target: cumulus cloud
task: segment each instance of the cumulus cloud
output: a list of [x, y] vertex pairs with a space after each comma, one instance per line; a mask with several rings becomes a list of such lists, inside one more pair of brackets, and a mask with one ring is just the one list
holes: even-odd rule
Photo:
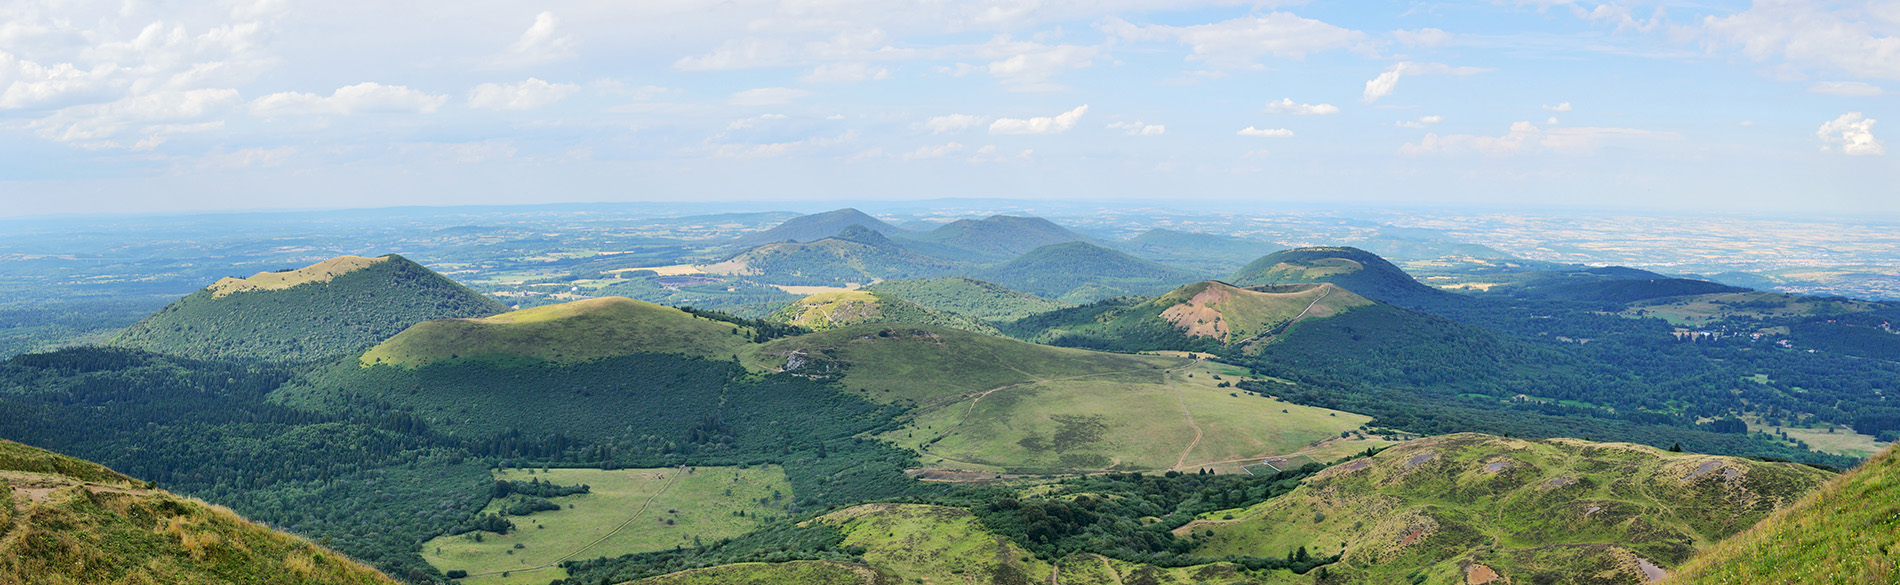
[[1442, 30], [1434, 28], [1423, 28], [1414, 31], [1402, 30], [1395, 30], [1392, 34], [1394, 39], [1409, 46], [1418, 47], [1433, 47], [1441, 45], [1451, 40], [1451, 35]]
[[1399, 150], [1400, 154], [1412, 156], [1429, 155], [1456, 155], [1470, 153], [1499, 156], [1546, 153], [1580, 155], [1591, 153], [1606, 142], [1641, 140], [1679, 140], [1683, 137], [1679, 133], [1620, 128], [1587, 127], [1552, 129], [1540, 128], [1527, 121], [1513, 123], [1506, 135], [1486, 136], [1459, 134], [1441, 136], [1435, 133], [1427, 134], [1420, 142], [1403, 144]]
[[559, 20], [552, 12], [545, 11], [538, 14], [530, 26], [516, 41], [490, 60], [489, 65], [503, 68], [518, 67], [540, 64], [572, 58], [576, 55], [573, 49], [575, 42], [572, 36], [558, 34]]
[[1340, 113], [1338, 107], [1328, 104], [1304, 104], [1296, 103], [1288, 97], [1281, 100], [1267, 103], [1263, 110], [1267, 114], [1315, 115], [1327, 115]]
[[1568, 112], [1573, 111], [1573, 107], [1571, 103], [1566, 101], [1554, 106], [1550, 105], [1543, 105], [1542, 109], [1552, 112]]
[[1164, 125], [1152, 124], [1145, 124], [1140, 121], [1125, 121], [1108, 124], [1106, 128], [1123, 130], [1124, 134], [1136, 136], [1155, 136], [1165, 134], [1166, 129]]
[[1872, 131], [1877, 119], [1865, 118], [1861, 112], [1850, 112], [1822, 125], [1817, 132], [1823, 151], [1830, 152], [1837, 147], [1842, 154], [1851, 155], [1884, 155], [1884, 145], [1874, 137]]
[[960, 131], [984, 123], [988, 119], [980, 116], [962, 114], [931, 117], [922, 125], [934, 134], [939, 134]]
[[1086, 104], [1071, 110], [1053, 117], [1038, 117], [1026, 119], [1003, 118], [995, 120], [989, 127], [989, 134], [1053, 134], [1069, 131], [1089, 109]]
[[525, 110], [539, 108], [561, 100], [580, 90], [580, 86], [572, 84], [551, 83], [531, 77], [522, 82], [513, 84], [484, 83], [472, 89], [468, 94], [467, 101], [469, 107], [477, 109], [504, 110]]
[[1263, 129], [1250, 126], [1238, 131], [1236, 135], [1254, 137], [1294, 137], [1294, 132], [1288, 129]]
[[1394, 125], [1398, 127], [1421, 129], [1442, 122], [1445, 118], [1435, 115], [1429, 115], [1420, 117], [1414, 120], [1396, 122]]
[[1778, 1], [1757, 1], [1747, 10], [1724, 17], [1709, 16], [1701, 22], [1706, 43], [1712, 47], [1734, 47], [1750, 58], [1760, 61], [1779, 59], [1786, 65], [1840, 70], [1858, 76], [1900, 80], [1900, 10], [1874, 3], [1845, 3]]
[[1878, 86], [1863, 82], [1843, 81], [1834, 81], [1830, 82], [1818, 82], [1809, 87], [1809, 91], [1815, 93], [1845, 97], [1876, 97], [1888, 94], [1885, 90]]
[[810, 91], [792, 88], [776, 87], [767, 87], [740, 91], [733, 94], [728, 100], [729, 104], [741, 106], [761, 106], [786, 104], [798, 99], [812, 95]]
[[372, 81], [338, 88], [328, 97], [308, 93], [282, 92], [268, 95], [252, 101], [249, 108], [254, 115], [265, 117], [297, 115], [345, 115], [363, 113], [433, 113], [449, 99], [447, 95], [435, 95], [398, 85], [383, 85]]
[[1491, 69], [1472, 67], [1455, 67], [1438, 63], [1420, 63], [1407, 61], [1394, 64], [1378, 76], [1366, 82], [1363, 99], [1367, 102], [1374, 102], [1381, 98], [1392, 94], [1400, 78], [1409, 75], [1413, 76], [1420, 75], [1443, 74], [1466, 76], [1493, 71]]
[[806, 75], [799, 77], [800, 81], [808, 83], [864, 81], [890, 79], [890, 69], [861, 62], [845, 62], [819, 65]]
[[924, 146], [901, 157], [908, 160], [938, 158], [964, 150], [964, 146], [956, 142], [950, 142], [943, 145], [933, 146]]
[[1173, 41], [1190, 47], [1193, 54], [1187, 59], [1206, 62], [1213, 67], [1261, 69], [1255, 59], [1267, 55], [1288, 59], [1302, 59], [1308, 54], [1358, 45], [1365, 39], [1364, 33], [1283, 12], [1274, 12], [1263, 15], [1248, 16], [1208, 24], [1187, 26], [1135, 25], [1114, 17], [1103, 25], [1104, 30], [1130, 41]]
[[235, 89], [196, 89], [181, 91], [162, 91], [127, 97], [103, 104], [88, 104], [64, 108], [51, 115], [27, 124], [42, 138], [63, 142], [71, 142], [88, 149], [121, 148], [128, 146], [112, 139], [124, 133], [133, 132], [145, 135], [145, 139], [130, 146], [134, 148], [148, 149], [162, 143], [166, 135], [221, 128], [222, 121], [193, 124], [183, 123], [204, 119], [221, 113], [241, 103], [241, 98]]
[[787, 116], [782, 114], [773, 114], [769, 113], [753, 117], [736, 120], [728, 124], [727, 130], [737, 130], [750, 128], [758, 125], [763, 122], [787, 118]]
[[1102, 46], [1072, 45], [1045, 45], [1040, 43], [1012, 41], [1007, 37], [999, 37], [974, 50], [977, 54], [996, 59], [981, 67], [959, 63], [957, 67], [946, 69], [950, 74], [960, 76], [979, 71], [989, 74], [1009, 89], [1021, 91], [1045, 91], [1062, 89], [1064, 87], [1049, 80], [1064, 70], [1089, 67], [1103, 50]]

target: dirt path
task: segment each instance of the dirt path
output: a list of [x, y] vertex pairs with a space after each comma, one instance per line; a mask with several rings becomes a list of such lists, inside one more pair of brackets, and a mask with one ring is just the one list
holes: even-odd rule
[[1310, 302], [1301, 312], [1281, 326], [1267, 331], [1234, 345], [1244, 347], [1275, 335], [1285, 330], [1300, 321], [1315, 306], [1322, 300], [1328, 296], [1333, 288], [1330, 283], [1323, 283], [1321, 294]]
[[1120, 575], [1114, 568], [1107, 558], [1100, 555], [1090, 555], [1095, 557], [1103, 566], [1105, 572], [1114, 579], [1115, 585], [1123, 585]]
[[[1183, 451], [1174, 465], [1170, 470], [1177, 470], [1184, 465], [1188, 457], [1201, 441], [1204, 435], [1203, 429], [1199, 427], [1185, 401], [1185, 392], [1175, 382], [1173, 375], [1180, 369], [1184, 369], [1189, 366], [1169, 371], [1166, 383], [1169, 388], [1175, 390], [1180, 407], [1185, 420], [1190, 427], [1194, 429], [1195, 435], [1194, 439]], [[1198, 359], [1191, 365], [1198, 364], [1201, 360]]]
[[560, 563], [570, 559], [596, 546], [623, 531], [635, 521], [641, 517], [656, 499], [668, 491], [686, 474], [684, 465], [676, 470], [673, 478], [659, 491], [647, 498], [638, 509], [616, 528], [600, 538], [565, 555], [542, 565], [525, 569], [513, 569], [506, 571], [495, 571], [487, 573], [469, 575], [469, 577], [477, 577], [493, 575], [498, 575], [502, 573], [524, 573], [548, 569], [557, 567]]

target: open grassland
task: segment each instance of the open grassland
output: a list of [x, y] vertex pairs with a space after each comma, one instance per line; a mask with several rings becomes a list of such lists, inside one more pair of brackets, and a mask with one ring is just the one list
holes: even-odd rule
[[814, 330], [825, 330], [858, 323], [900, 323], [949, 327], [988, 334], [1001, 334], [993, 326], [963, 315], [935, 311], [886, 293], [856, 290], [814, 294], [789, 304], [770, 315], [769, 320], [802, 326]]
[[478, 319], [447, 319], [419, 323], [369, 350], [359, 360], [365, 366], [380, 364], [411, 367], [464, 358], [509, 357], [568, 363], [636, 353], [668, 353], [728, 359], [749, 343], [749, 331], [737, 325], [694, 316], [674, 308], [618, 297], [608, 297], [531, 308]]
[[389, 257], [370, 258], [346, 255], [323, 261], [313, 265], [297, 269], [278, 272], [260, 272], [250, 277], [240, 279], [232, 277], [221, 279], [208, 287], [214, 297], [223, 297], [236, 292], [263, 290], [280, 290], [311, 282], [327, 282], [339, 275], [359, 270], [375, 264], [387, 261]]
[[1071, 305], [967, 277], [947, 277], [930, 279], [884, 281], [868, 287], [872, 291], [889, 293], [931, 309], [960, 314], [992, 322], [1011, 321], [1035, 314], [1065, 308]]
[[[529, 475], [527, 470], [497, 471], [497, 480], [528, 481], [532, 478], [561, 485], [589, 485], [592, 492], [547, 499], [564, 509], [508, 517], [517, 527], [507, 535], [482, 532], [436, 538], [423, 545], [423, 558], [440, 570], [467, 570], [466, 585], [542, 584], [567, 576], [562, 568], [550, 566], [563, 561], [694, 546], [696, 537], [703, 543], [739, 535], [758, 527], [761, 517], [784, 513], [778, 506], [791, 501], [791, 490], [780, 467], [771, 466], [742, 469], [731, 467], [698, 467], [689, 473], [677, 468], [603, 470], [593, 469], [552, 469]], [[506, 501], [496, 499], [483, 512], [498, 513]]]
[[1758, 417], [1743, 417], [1749, 432], [1767, 432], [1773, 434], [1785, 433], [1787, 438], [1800, 440], [1808, 445], [1811, 450], [1860, 458], [1867, 458], [1888, 448], [1892, 444], [1878, 441], [1876, 437], [1856, 432], [1850, 427], [1829, 427], [1787, 427], [1765, 425]]
[[1176, 368], [1134, 376], [1042, 381], [1000, 386], [951, 402], [938, 402], [919, 409], [909, 425], [879, 437], [924, 454], [924, 464], [938, 468], [1027, 473], [1103, 470], [1149, 470], [1217, 468], [1238, 472], [1240, 466], [1272, 455], [1287, 455], [1371, 421], [1369, 417], [1288, 403], [1221, 386], [1213, 371], [1236, 373], [1231, 366], [1193, 362]]
[[1515, 582], [1559, 582], [1638, 583], [1687, 561], [1697, 548], [1727, 537], [1810, 493], [1832, 474], [1801, 465], [1669, 452], [1638, 445], [1560, 439], [1533, 441], [1464, 434], [1418, 440], [1322, 472], [1292, 493], [1242, 511], [1211, 514], [1176, 531], [1197, 540], [1195, 554], [1283, 555], [1303, 547], [1313, 554], [1334, 554], [1344, 545], [1346, 558], [1328, 569], [1342, 583], [1458, 583], [1471, 571], [1490, 572]]
[[1684, 566], [1670, 585], [1759, 585], [1859, 583], [1893, 583], [1900, 579], [1900, 458], [1891, 449], [1867, 461], [1862, 467], [1832, 481], [1813, 496], [1708, 549]]
[[1675, 325], [1695, 325], [1737, 317], [1768, 319], [1866, 311], [1876, 307], [1865, 302], [1816, 298], [1769, 292], [1735, 292], [1672, 297], [1634, 303], [1622, 312], [1626, 315], [1661, 318]]

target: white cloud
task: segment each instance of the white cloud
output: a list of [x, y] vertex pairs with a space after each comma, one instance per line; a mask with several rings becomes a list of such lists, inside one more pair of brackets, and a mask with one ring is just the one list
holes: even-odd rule
[[1414, 120], [1397, 122], [1393, 124], [1398, 127], [1420, 129], [1442, 122], [1445, 118], [1435, 115], [1429, 115], [1420, 117]]
[[934, 134], [939, 134], [959, 131], [982, 124], [987, 121], [987, 118], [973, 115], [961, 114], [954, 114], [950, 115], [932, 117], [922, 124]]
[[449, 99], [447, 95], [433, 95], [403, 86], [366, 82], [339, 88], [328, 97], [298, 92], [281, 92], [259, 98], [251, 102], [250, 109], [253, 115], [268, 117], [292, 115], [320, 115], [329, 114], [344, 115], [362, 113], [433, 113]]
[[1265, 55], [1288, 59], [1303, 59], [1307, 54], [1359, 45], [1365, 37], [1364, 33], [1283, 12], [1274, 12], [1263, 15], [1247, 16], [1209, 24], [1187, 26], [1137, 25], [1112, 17], [1102, 26], [1106, 31], [1130, 41], [1171, 41], [1190, 46], [1193, 53], [1188, 60], [1204, 61], [1215, 68], [1261, 68], [1256, 59]]
[[1833, 81], [1831, 82], [1818, 82], [1811, 86], [1808, 91], [1815, 93], [1845, 97], [1876, 97], [1888, 94], [1883, 88], [1864, 82], [1842, 81]]
[[1294, 132], [1288, 129], [1263, 129], [1250, 126], [1238, 131], [1236, 135], [1254, 137], [1294, 137]]
[[1900, 80], [1900, 10], [1895, 10], [1890, 3], [1868, 2], [1829, 3], [1780, 0], [1755, 2], [1748, 10], [1725, 17], [1708, 16], [1701, 22], [1706, 44], [1712, 47], [1737, 47], [1745, 55], [1758, 61], [1780, 59], [1784, 65], [1840, 70], [1858, 76]]
[[1263, 111], [1269, 114], [1314, 115], [1327, 115], [1339, 113], [1339, 108], [1329, 104], [1304, 104], [1296, 103], [1288, 97], [1281, 100], [1267, 103]]
[[235, 169], [255, 167], [272, 167], [279, 166], [297, 153], [297, 147], [286, 146], [273, 148], [248, 148], [226, 153], [212, 153], [201, 158], [198, 165], [200, 169]]
[[1540, 106], [1546, 111], [1555, 112], [1568, 112], [1573, 111], [1573, 107], [1571, 103], [1566, 101], [1554, 106], [1550, 105], [1544, 105]]
[[1435, 133], [1428, 134], [1418, 143], [1408, 143], [1401, 146], [1398, 153], [1412, 156], [1438, 154], [1443, 155], [1456, 155], [1470, 153], [1499, 156], [1546, 153], [1580, 155], [1593, 153], [1602, 144], [1612, 141], [1647, 140], [1679, 140], [1683, 137], [1677, 133], [1634, 129], [1589, 127], [1550, 129], [1540, 128], [1527, 121], [1514, 123], [1506, 134], [1499, 136], [1485, 136], [1458, 134], [1441, 136]]
[[1053, 117], [1038, 117], [1026, 119], [1000, 118], [994, 121], [989, 128], [990, 134], [1051, 134], [1065, 132], [1073, 127], [1088, 110], [1088, 105], [1082, 105], [1072, 110]]
[[581, 90], [579, 85], [571, 84], [551, 83], [531, 77], [522, 82], [510, 84], [485, 83], [477, 86], [470, 91], [467, 97], [468, 106], [477, 109], [506, 110], [525, 110], [539, 108], [561, 100]]
[[1415, 47], [1433, 47], [1445, 44], [1451, 39], [1451, 35], [1442, 30], [1434, 28], [1423, 28], [1415, 31], [1401, 30], [1394, 30], [1392, 34], [1398, 42]]
[[799, 80], [806, 83], [865, 81], [872, 80], [882, 80], [890, 78], [890, 71], [886, 68], [872, 65], [862, 62], [844, 62], [819, 65], [806, 75], [800, 77]]
[[1064, 70], [1091, 66], [1102, 50], [1101, 46], [1065, 45], [1044, 45], [1039, 43], [1010, 41], [1007, 37], [1000, 37], [977, 49], [980, 54], [1001, 56], [980, 69], [999, 80], [1006, 88], [1025, 91], [1042, 91], [1062, 89], [1062, 86], [1049, 82], [1052, 77]]
[[849, 131], [834, 137], [813, 137], [795, 141], [760, 144], [714, 144], [712, 152], [714, 156], [722, 158], [769, 158], [824, 149], [846, 143], [855, 139], [857, 135], [855, 131]]
[[949, 143], [937, 146], [925, 146], [904, 155], [903, 158], [909, 160], [934, 158], [938, 158], [964, 150], [964, 146], [956, 142], [949, 142]]
[[1136, 136], [1155, 136], [1165, 134], [1166, 129], [1164, 125], [1152, 124], [1145, 124], [1139, 121], [1133, 121], [1131, 122], [1117, 122], [1107, 125], [1107, 129], [1118, 129], [1123, 130], [1124, 134]]
[[1831, 152], [1834, 146], [1838, 146], [1844, 155], [1884, 155], [1884, 145], [1873, 136], [1872, 130], [1877, 120], [1865, 117], [1859, 112], [1850, 112], [1822, 125], [1816, 133], [1822, 142], [1822, 150]]
[[1472, 67], [1454, 67], [1438, 63], [1419, 63], [1406, 61], [1394, 64], [1383, 73], [1366, 83], [1363, 98], [1365, 102], [1374, 102], [1393, 93], [1401, 76], [1412, 75], [1444, 74], [1466, 76], [1493, 71], [1491, 69]]
[[792, 88], [776, 87], [767, 87], [740, 91], [733, 94], [728, 100], [728, 104], [743, 106], [761, 106], [786, 104], [798, 99], [812, 95], [810, 91]]
[[522, 35], [501, 53], [490, 59], [489, 66], [507, 68], [540, 64], [572, 58], [576, 55], [573, 49], [576, 43], [571, 35], [558, 35], [559, 21], [552, 12], [545, 11], [536, 15], [534, 21]]
[[788, 116], [781, 114], [772, 114], [768, 113], [753, 117], [733, 121], [727, 126], [727, 130], [737, 130], [751, 128], [763, 122], [773, 120], [784, 119]]
[[196, 89], [196, 90], [156, 92], [122, 98], [108, 103], [71, 106], [28, 124], [41, 138], [72, 143], [91, 149], [125, 147], [120, 143], [111, 139], [129, 130], [148, 135], [143, 143], [132, 146], [148, 149], [162, 143], [165, 135], [206, 130], [222, 127], [222, 120], [203, 124], [181, 124], [219, 114], [241, 103], [241, 98], [235, 89]]

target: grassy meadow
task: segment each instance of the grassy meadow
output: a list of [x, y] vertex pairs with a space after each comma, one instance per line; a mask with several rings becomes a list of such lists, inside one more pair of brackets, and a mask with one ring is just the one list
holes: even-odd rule
[[[688, 474], [677, 468], [603, 470], [593, 469], [508, 470], [496, 471], [497, 480], [526, 481], [533, 479], [564, 485], [588, 484], [592, 492], [548, 499], [564, 509], [508, 517], [517, 527], [507, 535], [481, 532], [439, 537], [423, 544], [423, 558], [438, 569], [467, 571], [466, 585], [540, 585], [567, 575], [560, 567], [546, 567], [561, 561], [694, 546], [696, 537], [703, 542], [737, 536], [760, 525], [760, 516], [784, 513], [777, 507], [793, 498], [782, 468], [767, 466], [744, 469], [733, 467], [697, 467]], [[492, 501], [483, 513], [498, 513], [504, 501]]]

